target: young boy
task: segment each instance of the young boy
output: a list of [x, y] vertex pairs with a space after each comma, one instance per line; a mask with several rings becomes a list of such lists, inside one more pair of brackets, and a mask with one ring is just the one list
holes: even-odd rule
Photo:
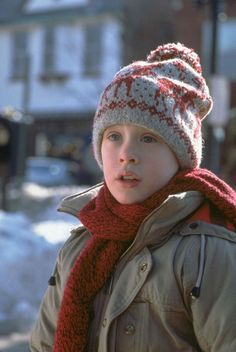
[[193, 351], [236, 352], [236, 282], [235, 278], [236, 256], [236, 194], [231, 188], [209, 171], [199, 168], [202, 152], [201, 121], [212, 109], [212, 100], [202, 73], [198, 55], [192, 50], [180, 44], [168, 44], [159, 47], [148, 56], [147, 61], [135, 62], [119, 71], [102, 94], [94, 120], [93, 133], [93, 144], [95, 156], [104, 173], [104, 183], [64, 200], [60, 209], [78, 217], [83, 225], [73, 231], [71, 236], [60, 251], [54, 273], [50, 280], [30, 342], [31, 351], [72, 352], [76, 351], [107, 352], [156, 352]]

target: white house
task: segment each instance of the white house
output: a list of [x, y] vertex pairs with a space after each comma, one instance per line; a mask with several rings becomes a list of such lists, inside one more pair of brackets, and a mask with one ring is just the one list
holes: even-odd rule
[[1, 50], [0, 63], [0, 111], [7, 106], [11, 106], [18, 110], [31, 114], [34, 118], [33, 137], [36, 143], [32, 143], [35, 154], [45, 154], [48, 146], [60, 148], [69, 141], [75, 143], [83, 152], [88, 145], [89, 136], [93, 117], [100, 93], [107, 83], [122, 64], [122, 35], [121, 14], [119, 1], [99, 0], [31, 0], [27, 1], [13, 0], [0, 0], [0, 46]]

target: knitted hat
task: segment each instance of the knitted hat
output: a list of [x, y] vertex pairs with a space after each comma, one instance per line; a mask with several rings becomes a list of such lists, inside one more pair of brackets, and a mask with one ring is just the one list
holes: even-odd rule
[[105, 89], [101, 96], [95, 116], [93, 128], [93, 144], [95, 157], [98, 163], [102, 168], [101, 147], [103, 132], [110, 126], [117, 124], [135, 124], [146, 128], [162, 137], [175, 154], [182, 168], [194, 168], [199, 166], [202, 158], [202, 144], [201, 121], [212, 109], [212, 100], [202, 72], [199, 56], [194, 51], [179, 43], [160, 46], [149, 54], [146, 61], [137, 61], [123, 68], [116, 74], [111, 82]]

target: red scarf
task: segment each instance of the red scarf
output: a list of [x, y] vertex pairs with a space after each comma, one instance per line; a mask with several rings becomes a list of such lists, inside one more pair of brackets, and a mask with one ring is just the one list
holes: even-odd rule
[[206, 196], [235, 227], [236, 225], [236, 193], [225, 183], [208, 170], [202, 169], [194, 169], [181, 171], [162, 189], [157, 192], [140, 204], [124, 205], [119, 204], [112, 196], [106, 186], [102, 187], [97, 197], [87, 204], [79, 213], [79, 218], [84, 225], [93, 235], [82, 252], [74, 263], [66, 285], [59, 313], [54, 346], [54, 352], [86, 352], [89, 336], [90, 313], [92, 312], [92, 307], [95, 296], [103, 286], [110, 275], [117, 261], [133, 240], [141, 223], [148, 214], [162, 203], [169, 195], [187, 191], [199, 191]]

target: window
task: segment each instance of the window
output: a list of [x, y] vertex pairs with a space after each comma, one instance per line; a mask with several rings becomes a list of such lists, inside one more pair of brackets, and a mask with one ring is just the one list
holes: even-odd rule
[[87, 75], [92, 76], [97, 75], [100, 73], [101, 65], [101, 58], [102, 50], [101, 44], [102, 28], [101, 24], [95, 24], [97, 25], [92, 24], [94, 25], [88, 25], [85, 29], [85, 42], [84, 63], [84, 74]]
[[23, 31], [18, 31], [20, 32], [15, 32], [13, 33], [12, 42], [12, 54], [13, 52], [12, 59], [12, 75], [13, 79], [25, 79], [27, 72], [27, 32]]
[[52, 73], [55, 69], [55, 31], [54, 27], [49, 27], [45, 29], [44, 36], [44, 48], [43, 67], [43, 71], [46, 73]]
[[64, 72], [63, 73], [59, 67], [58, 68], [59, 62], [59, 58], [57, 54], [59, 54], [59, 50], [58, 48], [59, 42], [57, 42], [57, 40], [58, 28], [50, 26], [45, 28], [44, 35], [43, 61], [42, 73], [40, 74], [40, 78], [44, 83], [48, 83], [52, 81], [56, 81], [58, 83], [62, 83], [66, 80], [68, 79], [68, 73]]

